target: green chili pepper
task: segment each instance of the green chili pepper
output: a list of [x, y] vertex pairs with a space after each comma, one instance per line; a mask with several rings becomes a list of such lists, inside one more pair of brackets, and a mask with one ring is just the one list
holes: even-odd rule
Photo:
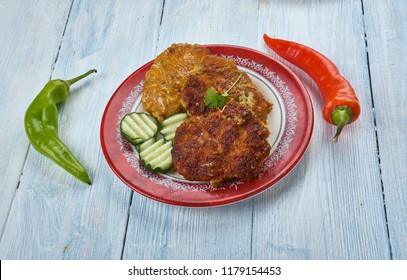
[[92, 73], [97, 71], [93, 69], [84, 74], [69, 80], [62, 80], [58, 79], [49, 81], [29, 106], [26, 112], [24, 121], [26, 133], [32, 145], [37, 151], [46, 156], [84, 183], [91, 184], [88, 173], [82, 165], [63, 142], [58, 138], [58, 113], [57, 104], [66, 101], [68, 97], [71, 85]]

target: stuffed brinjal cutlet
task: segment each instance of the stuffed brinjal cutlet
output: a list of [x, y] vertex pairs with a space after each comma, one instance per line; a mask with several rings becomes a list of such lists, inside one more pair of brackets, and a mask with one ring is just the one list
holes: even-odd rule
[[234, 61], [219, 57], [213, 56], [208, 56], [203, 62], [203, 66], [201, 71], [191, 74], [186, 81], [181, 94], [182, 98], [181, 101], [183, 106], [190, 116], [201, 115], [213, 110], [204, 103], [204, 99], [208, 91], [213, 90], [221, 94], [227, 92], [227, 99], [226, 104], [230, 102], [236, 102], [251, 109], [255, 116], [266, 123], [268, 115], [272, 108], [272, 104], [264, 98], [263, 94], [258, 89], [247, 74], [239, 69], [236, 65]]
[[[171, 153], [172, 162], [175, 170], [187, 180], [198, 181], [209, 181], [213, 187], [218, 187], [225, 181], [232, 179], [250, 180], [256, 177], [260, 166], [269, 154], [271, 149], [268, 139], [270, 133], [265, 125], [273, 104], [267, 101], [248, 75], [237, 67], [235, 61], [211, 54], [210, 50], [201, 45], [181, 44], [174, 44], [157, 56], [150, 69], [146, 73], [141, 101], [143, 108], [161, 123], [177, 113], [187, 112], [189, 116], [175, 131]], [[212, 93], [214, 100], [222, 95], [222, 102], [217, 102], [215, 106], [208, 102], [208, 92]]]
[[238, 68], [233, 60], [213, 55], [204, 46], [196, 44], [173, 44], [156, 57], [150, 69], [147, 71], [143, 87], [142, 104], [145, 110], [152, 115], [160, 122], [174, 113], [187, 111], [191, 115], [198, 115], [206, 112], [210, 110], [204, 103], [204, 97], [208, 90], [215, 90], [221, 94], [225, 92], [236, 80], [238, 82], [228, 91], [227, 103], [234, 101], [250, 108], [259, 119], [265, 122], [272, 108], [272, 104], [266, 100], [262, 94], [251, 80], [249, 76]]
[[174, 44], [157, 56], [148, 72], [146, 74], [142, 96], [142, 104], [145, 110], [156, 118], [160, 122], [174, 113], [185, 111], [180, 101], [181, 97], [181, 90], [188, 76], [192, 73], [199, 71], [201, 67], [203, 59], [210, 54], [208, 49], [200, 45], [194, 44]]
[[205, 115], [191, 117], [178, 127], [174, 140], [174, 145], [172, 150], [172, 154], [174, 166], [178, 173], [189, 180], [198, 181], [209, 181], [213, 187], [219, 186], [222, 182], [236, 178], [244, 181], [252, 179], [256, 177], [259, 167], [269, 154], [271, 148], [268, 142], [269, 131], [260, 120], [259, 121], [249, 109], [235, 102], [225, 105], [223, 110], [218, 109], [210, 112]]

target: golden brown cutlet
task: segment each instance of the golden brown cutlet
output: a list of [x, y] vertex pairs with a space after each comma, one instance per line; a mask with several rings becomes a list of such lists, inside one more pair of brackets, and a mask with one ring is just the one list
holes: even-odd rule
[[235, 86], [229, 91], [228, 102], [235, 101], [250, 108], [258, 118], [265, 122], [272, 108], [272, 104], [264, 98], [262, 94], [253, 83], [247, 74], [238, 69], [234, 61], [213, 55], [204, 46], [196, 44], [173, 44], [159, 55], [157, 57], [149, 70], [146, 74], [142, 97], [142, 104], [145, 110], [161, 122], [167, 117], [177, 112], [187, 111], [191, 115], [198, 115], [206, 112], [210, 109], [205, 107], [204, 100], [206, 92], [210, 89], [214, 89], [221, 93], [227, 90], [238, 78], [242, 74]]
[[[245, 180], [249, 180], [255, 177], [260, 166], [270, 152], [270, 145], [268, 141], [269, 131], [264, 125], [272, 108], [272, 104], [266, 100], [247, 74], [238, 69], [234, 61], [212, 55], [208, 49], [200, 45], [180, 44], [174, 44], [158, 56], [146, 75], [142, 98], [142, 104], [145, 110], [151, 114], [160, 122], [173, 113], [187, 111], [191, 117], [182, 124], [176, 131], [172, 153], [173, 162], [176, 171], [188, 180], [197, 181], [210, 181], [212, 186], [217, 187], [225, 181], [235, 178]], [[234, 85], [228, 92], [227, 103], [224, 108], [209, 109], [205, 106], [204, 99], [208, 90], [212, 89], [222, 94]]]
[[142, 96], [142, 104], [145, 110], [156, 118], [160, 122], [174, 113], [185, 111], [180, 101], [181, 97], [181, 90], [189, 75], [200, 70], [202, 66], [202, 62], [210, 53], [209, 49], [197, 44], [173, 44], [159, 55], [155, 59], [153, 64], [146, 74]]
[[254, 113], [256, 117], [266, 123], [268, 115], [271, 111], [272, 107], [271, 103], [265, 99], [263, 95], [254, 84], [248, 75], [237, 67], [234, 61], [212, 55], [206, 57], [202, 64], [202, 70], [194, 73], [189, 76], [182, 90], [182, 104], [190, 116], [205, 114], [212, 109], [205, 105], [204, 100], [205, 96], [209, 90], [214, 90], [221, 94], [228, 90], [233, 84], [233, 86], [228, 92], [227, 103], [232, 102], [237, 102], [244, 106], [249, 107]]
[[178, 173], [189, 180], [196, 181], [209, 181], [213, 187], [219, 186], [223, 182], [235, 178], [244, 180], [249, 180], [255, 178], [260, 165], [270, 153], [270, 145], [268, 141], [269, 132], [262, 122], [257, 119], [249, 108], [242, 106], [235, 101], [225, 106], [223, 110], [218, 109], [210, 112], [205, 115], [195, 116], [188, 119], [178, 127], [175, 137], [172, 152], [174, 166]]

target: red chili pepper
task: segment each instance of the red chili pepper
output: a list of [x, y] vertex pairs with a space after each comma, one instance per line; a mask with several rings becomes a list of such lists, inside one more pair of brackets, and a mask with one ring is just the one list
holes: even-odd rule
[[280, 56], [289, 62], [295, 65], [307, 73], [316, 83], [319, 88], [324, 101], [323, 114], [324, 119], [329, 123], [338, 126], [337, 131], [333, 139], [336, 143], [344, 126], [357, 120], [360, 114], [361, 109], [358, 99], [354, 90], [350, 84], [340, 73], [335, 64], [322, 54], [311, 48], [298, 43], [269, 37], [265, 33], [263, 37], [267, 46]]

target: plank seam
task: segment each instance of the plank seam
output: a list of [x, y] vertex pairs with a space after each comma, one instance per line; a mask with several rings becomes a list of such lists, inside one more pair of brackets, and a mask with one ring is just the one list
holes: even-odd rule
[[[134, 193], [134, 192], [131, 193], [129, 204], [127, 218], [124, 236], [122, 246], [122, 250], [121, 254], [120, 259], [123, 260], [126, 244], [127, 235], [130, 219], [131, 213], [131, 209]], [[160, 19], [157, 36], [156, 44], [155, 53], [157, 53], [158, 46], [158, 42], [160, 37], [161, 28], [163, 19], [165, 4], [165, 0], [163, 0], [162, 4], [162, 8], [161, 12]]]
[[[131, 193], [129, 204], [127, 218], [124, 236], [122, 245], [122, 249], [120, 259], [123, 260], [126, 243], [127, 235], [129, 224], [131, 213], [131, 209], [134, 193], [134, 192]], [[157, 38], [156, 42], [157, 42], [155, 50], [155, 53], [157, 53], [158, 43], [160, 36], [161, 27], [162, 23], [165, 5], [165, 0], [163, 0], [162, 6], [162, 10], [161, 12], [159, 25], [158, 30]]]
[[127, 235], [130, 218], [131, 213], [131, 209], [134, 193], [135, 192], [131, 192], [129, 203], [129, 205], [127, 214], [127, 218], [124, 235], [122, 246], [121, 257], [120, 255], [120, 260], [124, 260], [123, 259], [125, 248]]
[[161, 29], [163, 18], [165, 6], [165, 0], [163, 0], [162, 4], [162, 8], [161, 12], [159, 25], [158, 30], [157, 38], [156, 43], [155, 54], [157, 53], [158, 47], [158, 42], [160, 38]]
[[0, 236], [0, 243], [2, 243], [7, 224], [11, 213], [11, 209], [15, 199], [17, 195], [17, 191], [19, 188], [25, 167], [27, 160], [30, 148], [31, 148], [31, 144], [30, 143], [27, 149], [21, 170], [16, 187], [11, 200], [10, 207], [9, 207], [7, 216], [4, 222]]
[[250, 260], [253, 260], [253, 254], [254, 256], [253, 247], [254, 247], [253, 244], [254, 228], [254, 214], [255, 206], [254, 199], [252, 199], [252, 205], [251, 222], [251, 228], [250, 245]]
[[[21, 169], [20, 175], [19, 175], [15, 190], [12, 198], [11, 201], [8, 213], [3, 225], [2, 228], [0, 236], [0, 243], [2, 242], [10, 214], [12, 206], [14, 203], [15, 198], [20, 185], [23, 174], [29, 153], [31, 148], [31, 144], [29, 144], [25, 155]], [[65, 34], [66, 26], [67, 26], [70, 15], [74, 0], [71, 3], [68, 14], [67, 19], [65, 23], [64, 29], [62, 34], [61, 39], [56, 56], [56, 57], [51, 67], [50, 77], [49, 80], [51, 79], [53, 71], [54, 71], [55, 65], [58, 59], [60, 50], [61, 48], [63, 38]]]
[[363, 21], [364, 37], [366, 54], [368, 74], [369, 80], [369, 88], [371, 97], [372, 105], [373, 120], [374, 124], [375, 132], [376, 147], [377, 151], [378, 163], [380, 181], [381, 189], [382, 193], [383, 207], [385, 218], [387, 235], [389, 247], [390, 259], [393, 260], [393, 253], [390, 235], [386, 202], [385, 190], [383, 178], [382, 173], [381, 161], [380, 156], [380, 146], [378, 137], [377, 126], [377, 120], [375, 111], [374, 94], [373, 95], [372, 77], [370, 67], [370, 61], [368, 47], [368, 41], [366, 28], [365, 15], [364, 9], [363, 0], [361, 0], [362, 17]]
[[54, 72], [55, 66], [59, 58], [60, 51], [62, 46], [62, 44], [65, 34], [68, 23], [71, 13], [74, 2], [74, 0], [72, 0], [68, 13], [64, 28], [62, 34], [60, 42], [58, 48], [56, 56], [52, 65], [51, 64], [51, 68], [49, 80], [53, 79], [52, 78], [53, 72]]

